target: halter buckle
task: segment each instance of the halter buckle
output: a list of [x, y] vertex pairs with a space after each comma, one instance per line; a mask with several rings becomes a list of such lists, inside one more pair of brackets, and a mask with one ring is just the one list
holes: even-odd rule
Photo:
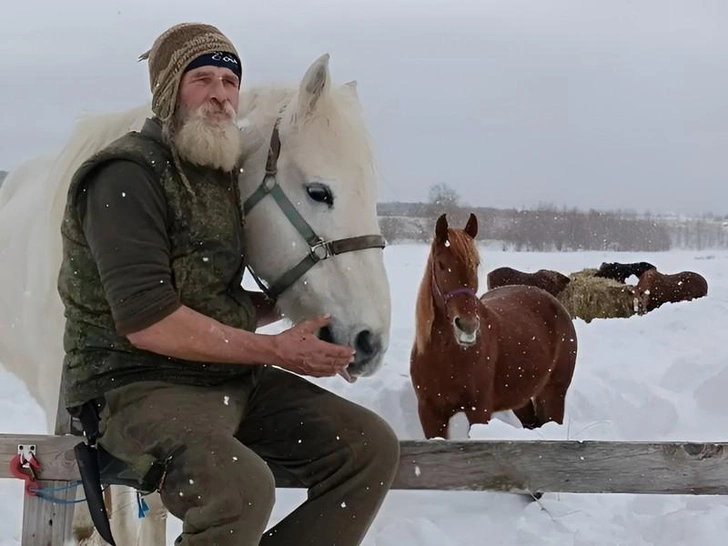
[[317, 242], [310, 246], [310, 255], [317, 260], [322, 260], [327, 259], [333, 256], [333, 249], [330, 242], [324, 240], [323, 238], [319, 237], [317, 240]]

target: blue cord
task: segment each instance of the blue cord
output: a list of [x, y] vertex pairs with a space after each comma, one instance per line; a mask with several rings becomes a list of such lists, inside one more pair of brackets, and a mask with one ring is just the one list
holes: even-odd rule
[[51, 492], [68, 490], [76, 487], [82, 483], [81, 481], [76, 481], [74, 482], [69, 482], [69, 484], [64, 486], [37, 488], [29, 488], [29, 490], [35, 493], [41, 499], [57, 504], [75, 504], [86, 501], [86, 498], [71, 500], [61, 499], [45, 493]]

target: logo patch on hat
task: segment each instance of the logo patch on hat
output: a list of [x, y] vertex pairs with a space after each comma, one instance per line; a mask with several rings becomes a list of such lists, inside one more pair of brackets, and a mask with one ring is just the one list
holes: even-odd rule
[[199, 56], [190, 62], [185, 69], [184, 72], [204, 66], [217, 66], [230, 69], [233, 72], [240, 78], [242, 71], [241, 64], [236, 55], [230, 52], [218, 51], [216, 52], [204, 54]]

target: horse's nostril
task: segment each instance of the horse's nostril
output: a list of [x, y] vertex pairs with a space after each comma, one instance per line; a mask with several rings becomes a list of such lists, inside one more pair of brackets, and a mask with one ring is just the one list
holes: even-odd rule
[[356, 336], [355, 343], [355, 349], [361, 356], [369, 357], [377, 353], [381, 348], [381, 342], [379, 338], [369, 330], [363, 330]]
[[479, 322], [477, 319], [473, 320], [468, 319], [464, 319], [459, 316], [453, 320], [454, 327], [461, 332], [469, 335], [473, 334], [478, 330], [479, 326]]
[[332, 343], [334, 341], [333, 339], [333, 335], [330, 328], [327, 326], [325, 326], [319, 330], [319, 334], [318, 336], [321, 340]]

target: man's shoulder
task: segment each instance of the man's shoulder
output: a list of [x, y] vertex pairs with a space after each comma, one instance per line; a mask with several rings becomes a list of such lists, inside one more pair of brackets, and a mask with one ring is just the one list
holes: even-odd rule
[[110, 184], [119, 183], [126, 181], [131, 182], [140, 181], [151, 182], [155, 181], [154, 173], [148, 168], [142, 165], [138, 162], [126, 157], [113, 157], [99, 163], [96, 167], [89, 172], [86, 178], [86, 186], [93, 185], [93, 183], [99, 180], [103, 180]]
[[[88, 173], [80, 183], [74, 195], [78, 217], [83, 220], [86, 216], [89, 209], [93, 209], [102, 214], [109, 214], [110, 203], [116, 210], [123, 199], [125, 215], [141, 202], [149, 206], [156, 202], [163, 210], [166, 199], [162, 187], [154, 173], [148, 168], [143, 166], [137, 162], [123, 157], [116, 157], [100, 163]], [[133, 224], [137, 222], [131, 218], [125, 218]]]
[[118, 158], [141, 159], [147, 164], [154, 166], [156, 162], [163, 161], [167, 161], [171, 159], [171, 151], [168, 145], [164, 141], [160, 133], [149, 127], [149, 122], [139, 131], [133, 130], [126, 133], [110, 143], [94, 155], [91, 159], [107, 158], [111, 159]]
[[84, 183], [91, 178], [96, 178], [99, 173], [110, 174], [119, 173], [123, 175], [136, 174], [144, 174], [148, 177], [158, 179], [170, 164], [171, 160], [169, 149], [163, 142], [143, 132], [129, 131], [89, 157], [77, 170], [74, 176], [80, 183]]

